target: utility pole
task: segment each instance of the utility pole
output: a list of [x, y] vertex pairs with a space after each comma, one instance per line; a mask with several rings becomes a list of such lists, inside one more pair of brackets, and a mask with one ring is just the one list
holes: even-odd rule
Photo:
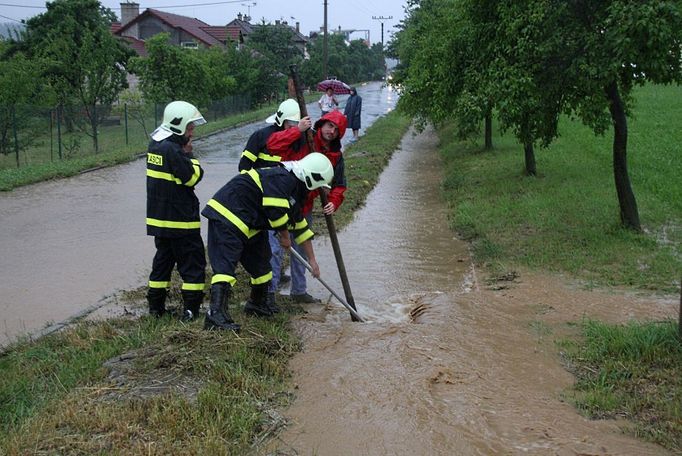
[[381, 24], [381, 36], [382, 50], [383, 52], [384, 44], [384, 21], [393, 19], [393, 16], [383, 17], [385, 16], [372, 16], [372, 19], [377, 20], [379, 20]]
[[323, 73], [324, 79], [328, 79], [328, 33], [327, 29], [328, 25], [327, 20], [327, 11], [328, 1], [324, 0], [324, 10], [323, 41]]

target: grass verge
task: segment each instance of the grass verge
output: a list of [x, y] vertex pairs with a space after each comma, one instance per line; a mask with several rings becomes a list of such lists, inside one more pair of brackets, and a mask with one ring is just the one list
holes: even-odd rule
[[[243, 328], [240, 335], [202, 331], [203, 319], [185, 324], [173, 316], [157, 320], [146, 317], [136, 317], [134, 313], [145, 313], [144, 287], [124, 293], [120, 299], [136, 311], [130, 315], [99, 322], [85, 321], [65, 330], [37, 340], [16, 343], [0, 356], [0, 454], [148, 454], [152, 455], [245, 454], [277, 431], [284, 421], [275, 411], [292, 399], [288, 389], [288, 360], [299, 348], [299, 342], [289, 329], [290, 316], [301, 309], [284, 297], [277, 301], [287, 311], [270, 320], [247, 317], [233, 305], [230, 311]], [[360, 207], [409, 125], [409, 120], [394, 112], [375, 122], [361, 139], [348, 150], [347, 170], [349, 185], [338, 226], [343, 226], [350, 221], [354, 210]], [[243, 302], [248, 294], [248, 277], [240, 270], [233, 302]], [[171, 294], [171, 307], [178, 306], [180, 293], [176, 279]]]
[[531, 179], [523, 174], [523, 150], [511, 135], [494, 137], [494, 151], [484, 151], [473, 145], [457, 141], [452, 128], [441, 128], [442, 150], [446, 165], [444, 192], [450, 203], [450, 218], [452, 226], [462, 237], [472, 242], [475, 257], [479, 263], [503, 270], [513, 263], [536, 269], [569, 273], [596, 285], [619, 285], [670, 293], [678, 289], [682, 267], [682, 162], [679, 158], [679, 145], [682, 140], [682, 131], [668, 127], [682, 121], [682, 112], [677, 101], [682, 94], [682, 87], [647, 86], [635, 92], [636, 106], [630, 119], [628, 149], [630, 178], [638, 203], [644, 232], [639, 234], [621, 228], [611, 161], [611, 133], [604, 137], [597, 137], [582, 124], [564, 119], [560, 126], [561, 137], [547, 149], [536, 149], [538, 176]]
[[577, 380], [573, 390], [566, 395], [588, 417], [597, 419], [610, 418], [625, 418], [631, 421], [630, 431], [636, 436], [659, 444], [677, 453], [682, 453], [682, 342], [677, 335], [677, 325], [673, 322], [657, 322], [637, 323], [615, 326], [596, 321], [586, 320], [580, 326], [582, 339], [565, 340], [560, 343], [564, 359]]

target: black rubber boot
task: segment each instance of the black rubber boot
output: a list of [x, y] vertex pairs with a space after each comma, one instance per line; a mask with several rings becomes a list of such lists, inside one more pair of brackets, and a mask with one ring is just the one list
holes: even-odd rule
[[252, 315], [268, 317], [274, 314], [273, 310], [267, 305], [266, 296], [270, 281], [264, 284], [254, 285], [251, 286], [251, 296], [247, 301], [244, 308], [244, 313], [248, 315]]
[[[273, 314], [279, 313], [280, 309], [275, 302], [275, 292], [271, 293], [267, 291], [270, 286], [270, 282], [259, 285], [251, 285], [251, 294], [245, 305], [245, 310], [247, 306], [251, 309], [258, 308], [266, 308]], [[264, 299], [264, 304], [253, 304], [263, 302]]]
[[276, 304], [275, 296], [275, 292], [268, 292], [266, 295], [266, 305], [274, 314], [278, 313], [282, 312], [281, 311], [280, 307]]
[[149, 288], [147, 293], [147, 297], [149, 310], [149, 315], [159, 318], [165, 314], [165, 303], [167, 292], [166, 288]]
[[228, 304], [231, 293], [231, 288], [229, 284], [225, 282], [220, 282], [211, 285], [211, 300], [209, 309], [205, 315], [204, 329], [209, 330], [231, 330], [236, 332], [240, 332], [240, 325], [234, 322], [228, 311]]
[[203, 301], [204, 293], [201, 291], [195, 291], [183, 290], [182, 292], [183, 304], [184, 302], [183, 314], [180, 320], [188, 322], [194, 320], [199, 317], [200, 308]]

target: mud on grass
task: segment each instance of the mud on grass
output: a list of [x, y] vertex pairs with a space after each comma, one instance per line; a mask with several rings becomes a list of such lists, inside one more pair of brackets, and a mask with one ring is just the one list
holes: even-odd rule
[[677, 323], [673, 321], [639, 323], [633, 322], [626, 325], [613, 325], [587, 319], [575, 328], [580, 332], [573, 337], [561, 341], [562, 355], [568, 368], [576, 377], [576, 383], [567, 396], [583, 414], [593, 419], [624, 418], [630, 421], [628, 431], [640, 438], [659, 444], [672, 451], [682, 453], [682, 340], [677, 333]]
[[[288, 360], [300, 347], [299, 342], [287, 329], [290, 314], [301, 309], [282, 296], [279, 303], [288, 311], [270, 320], [246, 317], [235, 305], [231, 306], [233, 317], [243, 326], [240, 334], [203, 330], [203, 316], [187, 325], [170, 315], [157, 320], [146, 316], [139, 318], [135, 315], [146, 311], [143, 288], [124, 293], [120, 300], [125, 309], [123, 317], [96, 322], [83, 322], [75, 327], [36, 341], [17, 346], [0, 359], [4, 375], [0, 381], [1, 421], [0, 453], [97, 454], [241, 454], [273, 434], [284, 425], [284, 419], [276, 412], [292, 399], [285, 390]], [[234, 304], [246, 299], [248, 278], [240, 273]], [[171, 295], [178, 292], [174, 283]]]

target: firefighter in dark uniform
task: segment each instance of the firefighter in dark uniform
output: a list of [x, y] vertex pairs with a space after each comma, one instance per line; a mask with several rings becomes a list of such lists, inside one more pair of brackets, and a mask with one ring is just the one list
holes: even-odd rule
[[315, 277], [319, 277], [319, 267], [316, 262], [311, 240], [313, 234], [302, 214], [302, 206], [306, 199], [309, 191], [328, 185], [333, 178], [334, 170], [328, 158], [318, 153], [313, 153], [298, 161], [284, 162], [279, 166], [244, 171], [232, 179], [216, 193], [203, 210], [202, 215], [209, 219], [208, 238], [208, 255], [214, 274], [211, 281], [211, 298], [210, 307], [206, 315], [204, 328], [239, 331], [240, 325], [234, 322], [228, 311], [232, 287], [236, 282], [235, 271], [239, 261], [251, 277], [251, 296], [243, 310], [248, 315], [269, 316], [273, 314], [266, 302], [266, 295], [272, 275], [270, 264], [270, 249], [267, 230], [277, 230], [280, 235], [280, 242], [283, 248], [291, 248], [290, 230], [307, 255]]
[[184, 101], [175, 101], [168, 104], [164, 110], [163, 123], [152, 133], [147, 156], [147, 235], [154, 236], [156, 249], [151, 271], [147, 296], [150, 315], [161, 317], [165, 312], [165, 300], [170, 283], [172, 270], [176, 265], [183, 282], [181, 290], [184, 306], [182, 319], [191, 320], [198, 316], [204, 293], [206, 259], [204, 245], [200, 232], [199, 202], [194, 189], [204, 174], [198, 160], [193, 157], [191, 140], [195, 126], [205, 124], [205, 120], [195, 106]]
[[267, 149], [266, 144], [271, 138], [276, 138], [283, 134], [285, 130], [291, 127], [298, 127], [301, 132], [311, 128], [312, 124], [309, 117], [301, 118], [299, 104], [293, 99], [287, 99], [280, 104], [276, 113], [268, 117], [265, 122], [271, 125], [258, 130], [251, 135], [248, 140], [239, 162], [238, 168], [240, 172], [254, 168], [270, 167], [279, 164], [282, 158], [279, 154], [270, 154]]

